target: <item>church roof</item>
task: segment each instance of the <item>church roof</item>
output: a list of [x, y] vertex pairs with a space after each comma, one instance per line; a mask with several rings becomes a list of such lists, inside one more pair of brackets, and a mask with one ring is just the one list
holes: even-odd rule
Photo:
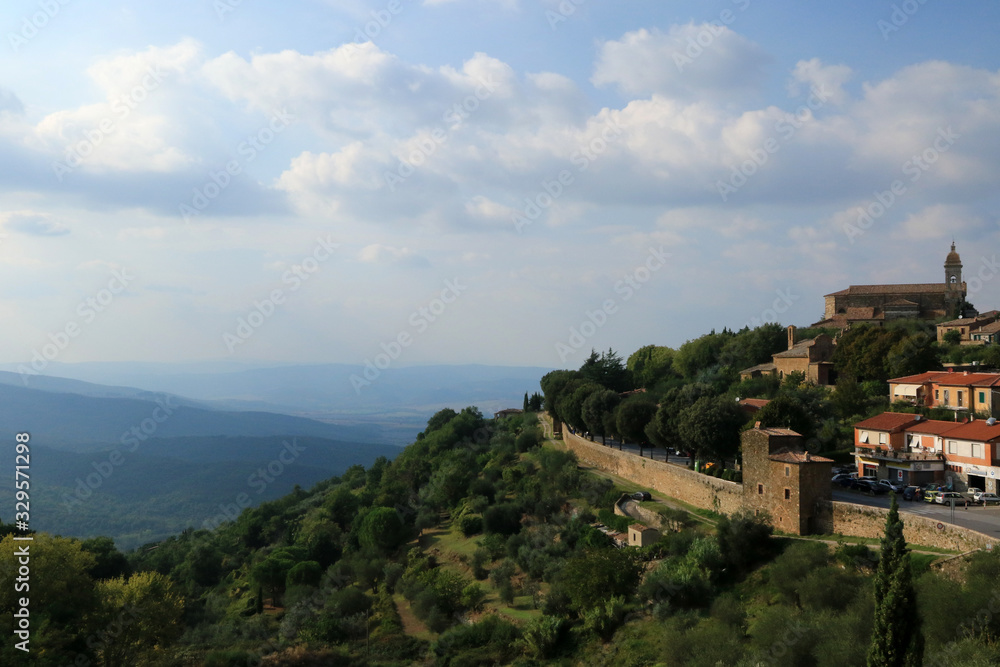
[[950, 285], [943, 283], [913, 284], [869, 285], [853, 285], [844, 290], [825, 295], [826, 296], [884, 295], [904, 295], [928, 293], [946, 293], [950, 291]]
[[892, 301], [886, 304], [885, 303], [886, 307], [892, 306], [897, 307], [919, 307], [919, 304], [909, 300], [900, 298]]

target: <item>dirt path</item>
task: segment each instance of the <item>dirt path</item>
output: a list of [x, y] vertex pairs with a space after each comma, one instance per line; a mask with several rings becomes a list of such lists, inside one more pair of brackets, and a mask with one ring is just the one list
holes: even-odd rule
[[425, 637], [431, 634], [429, 630], [414, 614], [408, 602], [399, 593], [392, 597], [398, 612], [406, 635], [418, 637]]

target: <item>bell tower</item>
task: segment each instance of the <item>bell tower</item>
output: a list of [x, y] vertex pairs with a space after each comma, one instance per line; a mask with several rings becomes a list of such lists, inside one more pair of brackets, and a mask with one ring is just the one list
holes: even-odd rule
[[962, 278], [962, 265], [960, 257], [956, 250], [954, 240], [951, 246], [951, 251], [947, 256], [944, 265], [946, 283], [950, 289], [964, 292]]

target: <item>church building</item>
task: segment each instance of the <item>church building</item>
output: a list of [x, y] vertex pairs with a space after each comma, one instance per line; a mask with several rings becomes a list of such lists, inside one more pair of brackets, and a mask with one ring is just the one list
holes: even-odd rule
[[963, 302], [967, 293], [966, 284], [962, 279], [962, 262], [953, 242], [944, 264], [945, 282], [922, 284], [870, 285], [853, 285], [846, 289], [826, 295], [824, 319], [811, 326], [843, 328], [852, 323], [868, 323], [880, 325], [889, 320], [904, 318], [939, 320], [953, 315], [957, 306]]

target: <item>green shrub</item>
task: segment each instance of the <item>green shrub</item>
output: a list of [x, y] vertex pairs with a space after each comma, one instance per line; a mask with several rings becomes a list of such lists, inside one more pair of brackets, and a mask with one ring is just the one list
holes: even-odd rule
[[467, 515], [462, 518], [460, 522], [460, 530], [466, 538], [481, 533], [483, 529], [483, 519], [479, 516], [473, 516]]

